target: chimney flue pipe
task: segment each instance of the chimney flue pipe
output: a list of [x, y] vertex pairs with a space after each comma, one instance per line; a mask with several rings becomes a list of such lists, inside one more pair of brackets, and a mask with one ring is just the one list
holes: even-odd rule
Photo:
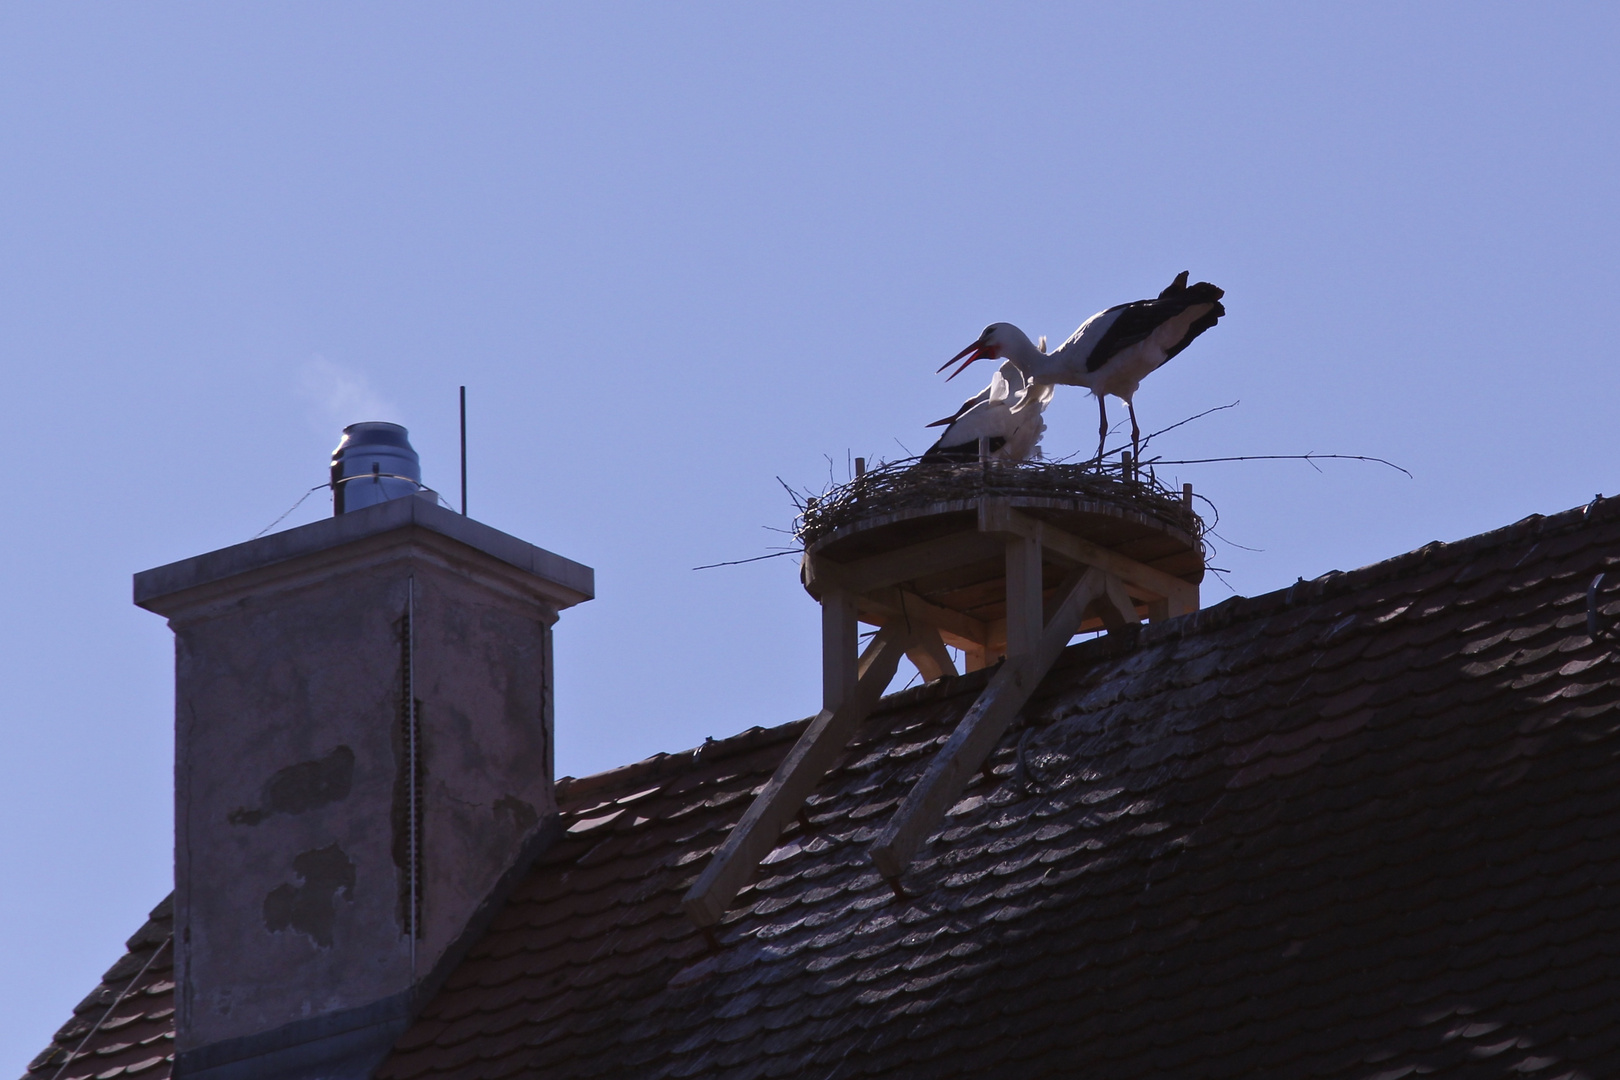
[[386, 422], [363, 422], [347, 426], [331, 460], [331, 484], [334, 495], [334, 516], [393, 499], [412, 495], [423, 489], [419, 457], [409, 442], [407, 429], [400, 425]]

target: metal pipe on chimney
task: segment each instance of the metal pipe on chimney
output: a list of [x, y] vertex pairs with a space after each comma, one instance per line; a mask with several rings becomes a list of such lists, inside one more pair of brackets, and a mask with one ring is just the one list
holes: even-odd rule
[[420, 459], [409, 441], [407, 429], [397, 424], [382, 422], [364, 422], [345, 426], [342, 438], [332, 454], [330, 480], [334, 495], [334, 516], [422, 491]]

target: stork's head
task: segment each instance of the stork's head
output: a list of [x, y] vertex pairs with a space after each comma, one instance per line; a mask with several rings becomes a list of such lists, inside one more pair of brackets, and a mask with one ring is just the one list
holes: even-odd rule
[[943, 371], [953, 363], [962, 361], [961, 365], [948, 377], [947, 382], [963, 372], [970, 364], [979, 359], [993, 359], [1012, 358], [1017, 363], [1017, 344], [1021, 342], [1027, 345], [1029, 340], [1017, 327], [1009, 323], [999, 322], [988, 325], [977, 340], [942, 365], [939, 371]]

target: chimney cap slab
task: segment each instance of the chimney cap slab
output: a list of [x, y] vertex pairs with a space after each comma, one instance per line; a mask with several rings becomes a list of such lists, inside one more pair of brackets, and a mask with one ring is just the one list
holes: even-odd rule
[[594, 598], [594, 569], [553, 553], [443, 507], [425, 497], [405, 497], [392, 500], [137, 573], [133, 581], [134, 604], [163, 615], [188, 603], [189, 595], [235, 578], [406, 529], [418, 530], [449, 540], [523, 573], [537, 591], [560, 610]]

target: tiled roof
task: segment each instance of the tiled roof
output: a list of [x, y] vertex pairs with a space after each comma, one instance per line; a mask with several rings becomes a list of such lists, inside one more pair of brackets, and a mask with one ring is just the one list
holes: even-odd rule
[[1587, 638], [1585, 587], [1597, 571], [1620, 563], [1620, 500], [1511, 527], [1072, 647], [909, 872], [897, 897], [868, 863], [864, 849], [984, 684], [981, 672], [888, 697], [711, 938], [682, 916], [678, 900], [802, 728], [801, 721], [558, 785], [566, 828], [377, 1073], [386, 1080], [613, 1077], [1065, 1076], [1584, 1077], [1620, 1076], [1620, 675], [1611, 641]]
[[164, 899], [150, 914], [147, 922], [126, 943], [127, 952], [104, 975], [100, 985], [74, 1009], [73, 1017], [57, 1031], [50, 1046], [32, 1061], [24, 1077], [51, 1080], [84, 1080], [95, 1076], [105, 1080], [121, 1076], [138, 1076], [145, 1080], [169, 1080], [173, 1057], [173, 1002], [172, 897]]

